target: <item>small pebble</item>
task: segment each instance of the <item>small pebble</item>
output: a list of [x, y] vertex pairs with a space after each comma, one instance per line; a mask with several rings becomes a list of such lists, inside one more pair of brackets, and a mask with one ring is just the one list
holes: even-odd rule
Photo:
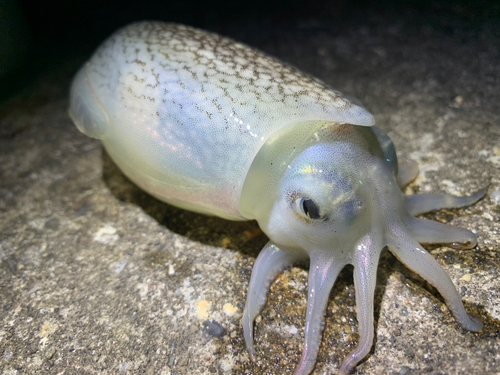
[[167, 365], [168, 366], [170, 367], [173, 366], [176, 357], [173, 355], [172, 354], [169, 358]]
[[56, 351], [55, 347], [50, 347], [50, 349], [49, 347], [45, 353], [45, 359], [49, 360], [52, 359], [52, 358], [56, 352]]
[[227, 315], [229, 316], [233, 316], [237, 313], [238, 309], [231, 304], [229, 303], [225, 303], [223, 307], [223, 312]]
[[189, 358], [188, 357], [184, 357], [182, 358], [178, 361], [177, 366], [182, 367], [187, 366], [189, 362]]
[[471, 280], [471, 276], [470, 274], [467, 274], [463, 275], [460, 279], [461, 281], [470, 282]]
[[44, 228], [47, 229], [54, 230], [58, 230], [60, 226], [60, 220], [57, 218], [52, 218], [45, 222]]
[[202, 328], [204, 333], [208, 336], [219, 338], [221, 338], [226, 335], [226, 331], [224, 327], [221, 324], [214, 320], [207, 320], [202, 323]]

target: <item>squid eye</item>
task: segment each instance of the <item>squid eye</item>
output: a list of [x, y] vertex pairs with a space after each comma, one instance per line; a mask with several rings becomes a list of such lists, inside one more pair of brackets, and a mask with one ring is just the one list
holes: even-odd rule
[[313, 220], [316, 219], [322, 219], [323, 217], [324, 216], [320, 215], [320, 210], [316, 203], [311, 199], [307, 198], [303, 198], [305, 199], [302, 199], [302, 209], [306, 216]]

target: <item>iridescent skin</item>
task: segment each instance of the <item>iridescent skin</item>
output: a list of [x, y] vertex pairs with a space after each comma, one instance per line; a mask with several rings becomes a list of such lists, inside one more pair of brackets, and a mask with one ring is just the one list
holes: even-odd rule
[[329, 89], [323, 84], [255, 50], [218, 35], [180, 25], [155, 22], [145, 22], [131, 25], [117, 32], [102, 44], [75, 77], [71, 90], [70, 114], [81, 131], [92, 137], [101, 139], [112, 158], [136, 184], [162, 200], [190, 210], [234, 220], [246, 220], [237, 209], [243, 183], [251, 163], [262, 145], [273, 132], [288, 125], [313, 120], [335, 121], [368, 126], [374, 123], [373, 116], [337, 92]]
[[284, 268], [299, 260], [310, 258], [308, 303], [303, 354], [294, 374], [307, 375], [313, 370], [320, 345], [328, 296], [339, 272], [347, 264], [354, 265], [359, 345], [344, 361], [337, 373], [347, 375], [369, 351], [374, 341], [373, 300], [377, 267], [381, 251], [386, 246], [404, 263], [439, 290], [459, 324], [470, 331], [480, 331], [483, 323], [467, 314], [451, 279], [420, 243], [443, 243], [469, 249], [476, 245], [476, 236], [469, 231], [414, 217], [419, 214], [438, 209], [470, 205], [483, 197], [486, 189], [467, 197], [433, 194], [405, 197], [399, 189], [417, 177], [418, 169], [415, 163], [398, 164], [393, 144], [388, 137], [373, 125], [373, 117], [364, 109], [322, 83], [260, 52], [217, 35], [179, 25], [146, 22], [128, 26], [111, 36], [77, 74], [71, 89], [70, 114], [79, 129], [87, 135], [100, 139], [113, 159], [134, 182], [159, 199], [190, 210], [234, 220], [255, 219], [270, 239], [255, 262], [242, 321], [246, 345], [253, 361], [257, 357], [253, 345], [253, 322], [264, 306], [271, 280]]

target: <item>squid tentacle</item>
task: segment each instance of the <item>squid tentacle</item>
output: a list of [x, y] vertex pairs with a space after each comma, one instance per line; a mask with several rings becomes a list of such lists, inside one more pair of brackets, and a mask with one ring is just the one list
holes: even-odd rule
[[457, 290], [450, 277], [437, 261], [403, 228], [392, 229], [388, 245], [390, 251], [403, 263], [409, 268], [426, 280], [438, 290], [445, 300], [446, 304], [459, 324], [465, 329], [476, 332], [481, 331], [482, 327], [482, 323], [478, 318], [468, 315], [462, 303], [460, 295]]
[[473, 204], [483, 198], [487, 191], [488, 187], [486, 187], [468, 196], [462, 196], [462, 197], [446, 194], [439, 193], [437, 194], [423, 194], [408, 196], [404, 197], [407, 210], [410, 215], [415, 216], [425, 213], [446, 208], [456, 208], [465, 207]]
[[273, 280], [278, 273], [291, 264], [308, 256], [301, 250], [279, 247], [270, 242], [268, 242], [259, 254], [254, 265], [248, 290], [248, 293], [242, 319], [243, 333], [246, 346], [252, 360], [256, 361], [256, 354], [253, 343], [253, 324], [256, 317], [262, 310], [265, 304], [271, 281]]
[[324, 317], [330, 292], [337, 277], [340, 271], [346, 264], [337, 262], [333, 259], [325, 259], [319, 255], [318, 257], [311, 257], [311, 263], [309, 272], [308, 287], [308, 303], [306, 317], [306, 325], [304, 333], [305, 339], [301, 358], [299, 363], [295, 370], [294, 375], [308, 375], [314, 368], [322, 337], [322, 332], [324, 328]]
[[369, 352], [373, 344], [374, 334], [374, 297], [376, 282], [377, 270], [380, 254], [384, 246], [380, 241], [372, 242], [371, 238], [363, 243], [370, 245], [363, 248], [358, 247], [353, 260], [354, 270], [354, 281], [356, 300], [356, 307], [358, 324], [359, 342], [357, 347], [344, 359], [338, 372], [338, 375], [348, 375], [354, 368]]
[[474, 248], [477, 244], [477, 238], [475, 234], [468, 230], [443, 224], [438, 222], [425, 219], [415, 218], [410, 216], [405, 218], [405, 222], [412, 237], [419, 243], [434, 243], [445, 244], [451, 247], [461, 249], [469, 249]]

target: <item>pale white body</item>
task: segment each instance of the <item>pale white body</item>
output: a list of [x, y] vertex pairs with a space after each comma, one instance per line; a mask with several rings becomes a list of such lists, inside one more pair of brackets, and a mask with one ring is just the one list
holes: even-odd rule
[[322, 83], [255, 50], [222, 37], [177, 24], [139, 23], [128, 27], [110, 37], [96, 52], [93, 57], [80, 71], [73, 87], [74, 110], [72, 115], [77, 124], [86, 122], [77, 120], [85, 115], [79, 112], [80, 103], [96, 100], [94, 112], [102, 112], [99, 125], [92, 129], [79, 128], [90, 136], [101, 139], [110, 155], [133, 181], [160, 199], [187, 209], [231, 219], [248, 219], [237, 210], [244, 180], [256, 154], [270, 135], [286, 125], [315, 120], [324, 120], [361, 125], [374, 125], [373, 117], [364, 109], [352, 103], [338, 92], [329, 89]]
[[379, 255], [385, 245], [403, 262], [438, 289], [458, 321], [465, 329], [481, 331], [482, 322], [467, 315], [454, 285], [439, 264], [418, 244], [434, 242], [460, 244], [467, 249], [476, 246], [476, 236], [469, 231], [414, 217], [421, 213], [445, 207], [459, 207], [474, 203], [484, 195], [486, 189], [466, 198], [434, 194], [405, 197], [399, 188], [414, 179], [418, 171], [415, 164], [398, 165], [394, 147], [389, 138], [373, 125], [373, 117], [364, 109], [322, 83], [258, 51], [217, 35], [180, 25], [146, 22], [128, 26], [110, 37], [76, 75], [71, 89], [70, 115], [81, 131], [102, 141], [109, 154], [128, 177], [145, 190], [162, 200], [190, 210], [234, 220], [255, 219], [270, 239], [255, 262], [242, 321], [245, 342], [253, 360], [256, 354], [253, 344], [253, 321], [263, 308], [270, 282], [280, 270], [296, 261], [310, 258], [308, 303], [303, 354], [294, 374], [305, 375], [313, 370], [321, 340], [323, 317], [331, 288], [340, 270], [349, 263], [354, 266], [359, 339], [358, 346], [342, 363], [338, 374], [348, 374], [369, 351], [373, 342], [373, 300]]

